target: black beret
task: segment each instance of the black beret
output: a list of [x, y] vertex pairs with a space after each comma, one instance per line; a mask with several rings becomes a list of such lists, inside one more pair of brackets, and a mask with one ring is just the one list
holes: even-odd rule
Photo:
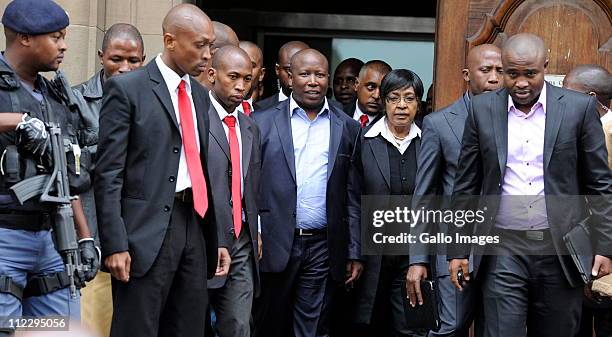
[[14, 31], [19, 33], [36, 35], [49, 33], [59, 31], [65, 28], [69, 25], [69, 19], [65, 10], [52, 0], [14, 0], [9, 3], [4, 12], [2, 19], [2, 24]]

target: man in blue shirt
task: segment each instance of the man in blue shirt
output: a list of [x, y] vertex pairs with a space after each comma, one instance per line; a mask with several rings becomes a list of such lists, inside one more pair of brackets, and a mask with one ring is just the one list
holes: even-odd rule
[[261, 296], [254, 308], [255, 336], [327, 336], [327, 314], [331, 296], [336, 285], [355, 281], [361, 273], [359, 220], [360, 212], [360, 171], [351, 157], [360, 154], [356, 141], [360, 129], [359, 124], [340, 110], [328, 104], [325, 95], [329, 84], [328, 61], [319, 51], [306, 49], [295, 54], [291, 60], [291, 80], [293, 91], [289, 99], [270, 109], [256, 111], [253, 115], [261, 130], [262, 140], [261, 184], [259, 202], [264, 252], [261, 262]]

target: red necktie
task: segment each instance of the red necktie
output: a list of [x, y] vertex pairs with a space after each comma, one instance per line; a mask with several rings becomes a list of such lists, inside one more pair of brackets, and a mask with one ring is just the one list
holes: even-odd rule
[[240, 234], [242, 226], [241, 184], [240, 150], [236, 130], [236, 118], [233, 116], [226, 116], [223, 120], [228, 127], [229, 131], [228, 135], [229, 138], [231, 169], [231, 189], [232, 209], [234, 232], [237, 239]]
[[190, 100], [185, 88], [185, 81], [181, 81], [178, 88], [178, 103], [182, 135], [182, 139], [187, 166], [192, 186], [194, 209], [199, 216], [203, 218], [208, 208], [207, 191], [206, 181], [204, 175], [195, 136], [195, 131]]
[[248, 101], [243, 101], [242, 103], [243, 111], [245, 115], [250, 116], [251, 114], [251, 110], [250, 105]]
[[360, 116], [359, 119], [361, 126], [361, 128], [365, 128], [366, 127], [369, 120], [368, 116], [364, 114]]

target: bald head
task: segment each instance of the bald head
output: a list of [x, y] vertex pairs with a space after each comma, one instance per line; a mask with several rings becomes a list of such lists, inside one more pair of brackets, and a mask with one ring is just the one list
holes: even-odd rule
[[259, 64], [263, 64], [263, 54], [261, 49], [254, 43], [250, 41], [239, 41], [239, 47], [245, 51], [255, 62]]
[[547, 54], [547, 51], [543, 40], [539, 36], [528, 33], [522, 33], [511, 36], [503, 45], [502, 59], [510, 57], [520, 60], [535, 60], [545, 62]]
[[219, 48], [223, 47], [227, 45], [238, 46], [239, 44], [239, 40], [236, 34], [231, 27], [227, 25], [217, 21], [212, 21], [213, 26], [213, 30], [216, 38], [213, 44], [213, 53]]
[[307, 44], [301, 41], [290, 41], [281, 46], [278, 56], [279, 64], [286, 63], [282, 61], [290, 61], [294, 54], [302, 50], [310, 48]]
[[525, 113], [529, 113], [534, 104], [538, 101], [539, 96], [545, 84], [544, 77], [548, 63], [547, 58], [547, 51], [543, 40], [534, 34], [522, 33], [510, 37], [504, 44], [502, 50], [503, 80], [503, 85], [507, 88], [516, 108]]
[[380, 73], [383, 77], [392, 70], [391, 66], [385, 62], [381, 60], [371, 60], [367, 62], [361, 67], [359, 74], [359, 79], [361, 82], [368, 71], [369, 70]]
[[289, 82], [289, 75], [291, 59], [296, 53], [302, 50], [310, 48], [309, 46], [303, 42], [299, 41], [291, 41], [286, 43], [279, 49], [278, 60], [275, 68], [276, 74], [279, 80], [279, 83], [284, 94], [287, 96], [291, 93], [291, 86]]
[[[612, 96], [612, 76], [608, 71], [608, 70], [598, 65], [591, 64], [587, 65], [580, 65], [572, 69], [565, 77], [563, 83], [563, 87], [569, 89], [596, 96], [597, 100], [605, 107], [609, 107]], [[606, 109], [599, 107], [599, 111], [602, 115], [606, 113]]]
[[204, 72], [211, 56], [211, 51], [210, 47], [215, 38], [211, 21], [207, 15], [200, 9], [196, 6], [189, 4], [181, 4], [172, 8], [168, 13], [164, 19], [162, 25], [164, 36], [164, 50], [162, 56], [163, 61], [180, 76], [187, 74], [196, 77]]
[[220, 68], [225, 66], [229, 64], [240, 63], [240, 64], [245, 63], [251, 64], [250, 58], [246, 52], [240, 48], [236, 46], [231, 45], [227, 45], [222, 47], [216, 51], [212, 58], [211, 68]]
[[213, 55], [211, 67], [208, 71], [208, 80], [211, 84], [210, 88], [215, 99], [230, 113], [241, 103], [249, 91], [252, 84], [252, 70], [251, 61], [247, 53], [239, 47], [231, 45], [227, 45], [217, 50]]
[[502, 80], [503, 68], [501, 58], [501, 50], [497, 46], [490, 44], [483, 44], [472, 48], [469, 52], [467, 58], [467, 68], [463, 69], [463, 76], [469, 87], [469, 91], [471, 95], [478, 95], [484, 92], [492, 91], [498, 89], [502, 86]]
[[[304, 63], [320, 64], [326, 69], [328, 69], [328, 61], [326, 57], [322, 53], [317, 50], [308, 48], [310, 49], [305, 49], [298, 52], [294, 54], [290, 61], [292, 73], [300, 67]], [[328, 73], [328, 71], [325, 72]]]
[[170, 9], [170, 10], [166, 15], [162, 23], [162, 30], [164, 34], [167, 33], [176, 34], [182, 31], [190, 31], [202, 25], [212, 30], [212, 24], [210, 19], [201, 9], [194, 5], [190, 4], [180, 4]]

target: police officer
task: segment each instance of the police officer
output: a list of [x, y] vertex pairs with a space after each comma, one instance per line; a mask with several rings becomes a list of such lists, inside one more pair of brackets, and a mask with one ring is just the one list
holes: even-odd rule
[[[65, 11], [52, 0], [14, 0], [6, 7], [2, 19], [6, 40], [6, 50], [0, 54], [0, 151], [1, 156], [0, 193], [0, 319], [0, 336], [10, 334], [12, 330], [6, 317], [35, 316], [67, 316], [78, 317], [78, 300], [72, 299], [68, 288], [69, 284], [62, 259], [55, 248], [50, 231], [53, 208], [33, 198], [21, 205], [9, 191], [9, 187], [32, 176], [49, 173], [51, 157], [50, 136], [45, 127], [45, 122], [54, 121], [60, 124], [65, 140], [72, 144], [73, 153], [67, 153], [66, 158], [75, 157], [71, 164], [77, 167], [71, 171], [79, 172], [78, 147], [75, 133], [72, 128], [75, 118], [52, 83], [38, 73], [57, 70], [66, 50], [65, 35], [69, 20]], [[80, 201], [76, 199], [72, 204], [81, 260], [90, 267], [89, 271], [78, 275], [79, 283], [94, 277], [99, 265], [99, 257], [88, 229]], [[71, 195], [88, 186], [78, 186], [71, 181]]]

